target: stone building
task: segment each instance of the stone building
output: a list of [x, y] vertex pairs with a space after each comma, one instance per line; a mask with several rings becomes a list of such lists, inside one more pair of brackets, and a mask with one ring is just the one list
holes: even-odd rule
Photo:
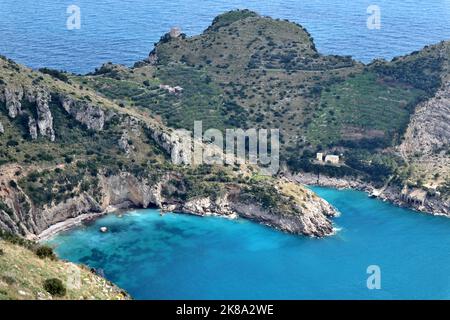
[[316, 157], [316, 161], [317, 160], [321, 162], [323, 162], [324, 158], [324, 154], [322, 153], [317, 153]]
[[325, 162], [327, 163], [338, 164], [340, 159], [341, 158], [337, 155], [327, 155], [325, 158]]
[[316, 161], [321, 162], [319, 163], [324, 163], [339, 164], [340, 158], [338, 155], [326, 155], [323, 153], [317, 153], [316, 156]]
[[421, 205], [425, 205], [427, 195], [426, 191], [421, 189], [415, 188], [411, 190], [405, 185], [401, 193], [401, 199], [406, 202], [410, 204]]
[[182, 28], [176, 27], [172, 27], [169, 33], [171, 38], [176, 38], [180, 37], [182, 32], [181, 29]]

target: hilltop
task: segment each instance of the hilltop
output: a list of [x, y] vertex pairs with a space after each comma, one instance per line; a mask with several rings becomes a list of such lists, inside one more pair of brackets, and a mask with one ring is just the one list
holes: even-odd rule
[[[247, 10], [238, 10], [219, 15], [201, 35], [190, 37], [166, 34], [155, 47], [148, 59], [131, 69], [134, 74], [153, 69], [153, 77], [173, 85], [186, 86], [188, 93], [175, 101], [176, 108], [167, 109], [160, 99], [157, 103], [140, 95], [132, 103], [147, 106], [165, 122], [190, 129], [194, 119], [204, 121], [212, 127], [280, 128], [282, 147], [281, 155], [289, 170], [296, 173], [321, 173], [325, 176], [362, 181], [378, 189], [387, 183], [399, 190], [405, 186], [426, 191], [433, 201], [436, 194], [444, 200], [449, 200], [450, 165], [448, 109], [450, 42], [442, 42], [390, 61], [376, 60], [366, 66], [346, 56], [326, 56], [317, 51], [311, 36], [303, 26], [291, 22], [262, 16]], [[341, 166], [318, 166], [314, 161], [317, 152], [341, 155]], [[437, 208], [417, 208], [424, 211], [449, 210], [441, 206]], [[196, 101], [209, 101], [197, 108]], [[128, 71], [120, 74], [127, 78]], [[212, 88], [207, 93], [203, 88]]]

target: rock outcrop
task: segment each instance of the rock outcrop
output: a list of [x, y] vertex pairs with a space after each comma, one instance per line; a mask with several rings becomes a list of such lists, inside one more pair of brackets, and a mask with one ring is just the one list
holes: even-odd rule
[[[413, 183], [417, 183], [419, 187], [425, 187], [425, 190], [430, 190], [432, 194], [440, 195], [439, 189], [450, 181], [450, 81], [446, 81], [434, 97], [418, 105], [405, 133], [403, 142], [398, 148], [402, 156], [409, 167], [410, 173], [409, 181]], [[438, 202], [430, 210], [444, 210], [447, 206], [447, 212], [450, 211], [447, 205], [443, 201], [439, 206]], [[444, 192], [442, 200], [450, 200], [449, 195]]]
[[[21, 86], [14, 87], [10, 86], [6, 86], [3, 91], [3, 94], [0, 94], [0, 100], [5, 103], [10, 118], [13, 119], [20, 115], [25, 114], [28, 116], [29, 133], [32, 139], [37, 139], [39, 133], [41, 136], [46, 137], [51, 141], [55, 141], [55, 133], [53, 127], [53, 117], [50, 110], [49, 103], [51, 100], [50, 94], [45, 90], [41, 88], [24, 88]], [[24, 100], [33, 107], [35, 107], [35, 110], [24, 110], [22, 104]], [[36, 119], [35, 117], [31, 114], [36, 114]]]
[[418, 105], [405, 134], [405, 139], [400, 148], [403, 153], [410, 156], [416, 153], [425, 154], [430, 154], [443, 147], [450, 148], [450, 82], [446, 82], [434, 97]]
[[[163, 210], [193, 214], [202, 216], [217, 215], [233, 218], [240, 217], [252, 220], [290, 233], [321, 237], [332, 234], [333, 228], [330, 218], [337, 214], [334, 208], [311, 192], [305, 189], [299, 189], [305, 200], [292, 208], [293, 210], [285, 211], [281, 208], [267, 208], [255, 201], [249, 200], [245, 197], [245, 191], [238, 185], [231, 185], [219, 196], [202, 196], [185, 200], [179, 197], [167, 196], [163, 189], [168, 186], [173, 189], [172, 181], [181, 178], [176, 174], [169, 173], [155, 180], [148, 178], [138, 178], [127, 172], [123, 172], [117, 175], [107, 176], [99, 173], [99, 193], [94, 197], [85, 192], [73, 198], [42, 208], [35, 207], [28, 197], [19, 187], [13, 188], [1, 182], [0, 189], [0, 197], [11, 209], [12, 213], [0, 212], [0, 228], [14, 233], [33, 238], [55, 225], [85, 215], [90, 218], [108, 211], [109, 207], [119, 207], [123, 208], [136, 207], [140, 208], [157, 207]], [[11, 172], [18, 170], [18, 168], [11, 168]], [[175, 194], [184, 191], [179, 189]], [[11, 179], [10, 175], [4, 179]]]
[[53, 129], [53, 118], [49, 107], [50, 95], [45, 91], [39, 91], [36, 95], [35, 100], [36, 98], [37, 121], [37, 125], [39, 130], [39, 134], [44, 137], [48, 137], [51, 141], [55, 141], [55, 133]]
[[35, 119], [29, 115], [28, 116], [28, 125], [29, 133], [30, 135], [33, 140], [37, 139], [38, 135], [37, 124]]
[[151, 65], [157, 65], [158, 61], [158, 56], [156, 52], [156, 50], [153, 50], [149, 55], [147, 59], [147, 62]]
[[4, 132], [4, 127], [2, 123], [0, 121], [0, 134], [3, 134]]
[[4, 89], [3, 95], [0, 95], [0, 100], [6, 104], [6, 109], [7, 107], [9, 117], [14, 118], [22, 112], [21, 107], [21, 102], [23, 98], [24, 94], [23, 88], [21, 87], [14, 87], [6, 86]]
[[134, 146], [129, 143], [129, 140], [130, 138], [127, 130], [124, 130], [118, 143], [119, 147], [124, 151], [127, 156], [129, 156], [132, 151], [134, 150]]
[[231, 218], [240, 217], [264, 224], [279, 230], [295, 234], [300, 234], [312, 236], [323, 236], [333, 234], [333, 226], [331, 222], [328, 218], [333, 217], [337, 214], [336, 210], [329, 204], [325, 201], [315, 196], [309, 190], [304, 190], [310, 199], [309, 201], [305, 203], [306, 208], [299, 213], [293, 212], [282, 212], [265, 208], [257, 203], [243, 200], [239, 190], [233, 190], [214, 200], [209, 197], [197, 198], [175, 207], [168, 207], [172, 211], [179, 211], [204, 216], [215, 215], [226, 216]]
[[[405, 201], [402, 196], [402, 190], [399, 186], [389, 185], [380, 193], [376, 197], [382, 200], [387, 201], [395, 205], [430, 214], [450, 216], [450, 200], [447, 200], [440, 198], [436, 195], [427, 198], [425, 203], [423, 205], [418, 203], [410, 202]], [[321, 174], [319, 180], [316, 174], [306, 173], [300, 173], [295, 175], [287, 174], [288, 178], [301, 184], [323, 186], [338, 189], [352, 189], [366, 192], [369, 196], [374, 196], [374, 191], [379, 190], [369, 182], [353, 177], [342, 177], [338, 178], [322, 175]]]
[[99, 107], [87, 102], [83, 101], [76, 100], [68, 96], [62, 95], [60, 97], [60, 102], [65, 111], [75, 118], [79, 122], [85, 125], [89, 129], [97, 131], [103, 130], [105, 123], [105, 112]]
[[153, 140], [165, 151], [172, 157], [172, 161], [177, 164], [192, 164], [192, 149], [193, 145], [190, 143], [190, 133], [186, 131], [179, 130], [170, 132], [166, 130], [160, 128], [156, 128], [151, 126], [147, 126], [147, 128], [151, 133]]

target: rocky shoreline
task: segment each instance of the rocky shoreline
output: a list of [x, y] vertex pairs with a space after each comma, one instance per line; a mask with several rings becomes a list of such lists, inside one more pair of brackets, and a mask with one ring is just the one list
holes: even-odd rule
[[[381, 193], [375, 197], [381, 200], [390, 202], [394, 205], [427, 214], [450, 217], [450, 205], [449, 201], [445, 201], [436, 197], [427, 197], [426, 203], [423, 205], [407, 202], [402, 199], [401, 194], [401, 188], [393, 186], [389, 186]], [[329, 187], [339, 189], [351, 189], [366, 192], [370, 197], [376, 189], [371, 183], [350, 177], [336, 178], [322, 175], [318, 178], [316, 174], [306, 173], [300, 173], [296, 174], [288, 174], [287, 177], [291, 180], [305, 185]]]
[[61, 222], [55, 224], [35, 236], [28, 236], [28, 240], [34, 240], [39, 242], [46, 241], [53, 237], [59, 233], [66, 231], [79, 226], [86, 222], [95, 220], [105, 215], [110, 214], [117, 214], [126, 209], [132, 208], [127, 204], [122, 205], [110, 206], [105, 210], [101, 212], [97, 212], [82, 214], [74, 218], [70, 218]]
[[[42, 208], [34, 206], [22, 189], [3, 186], [0, 190], [9, 197], [5, 200], [12, 208], [18, 208], [9, 215], [4, 214], [0, 215], [0, 227], [12, 233], [21, 235], [31, 240], [43, 241], [53, 236], [59, 232], [64, 231], [80, 224], [85, 221], [95, 219], [109, 213], [132, 208], [147, 208], [152, 207], [159, 208], [162, 213], [167, 211], [202, 216], [221, 216], [232, 219], [239, 217], [269, 226], [275, 229], [294, 234], [316, 237], [322, 237], [334, 234], [331, 218], [339, 214], [330, 204], [306, 188], [286, 179], [276, 180], [275, 189], [283, 200], [275, 206], [265, 206], [255, 199], [249, 198], [248, 189], [238, 184], [231, 184], [226, 187], [221, 194], [216, 196], [206, 195], [184, 200], [177, 196], [168, 195], [166, 190], [171, 189], [174, 195], [180, 194], [183, 190], [177, 174], [168, 174], [157, 181], [151, 181], [145, 178], [139, 178], [128, 172], [123, 172], [117, 175], [109, 176], [99, 175], [99, 191], [95, 197], [85, 192], [66, 201]], [[17, 205], [17, 199], [27, 199], [29, 205], [27, 211]]]
[[[304, 225], [300, 227], [296, 217], [276, 217], [256, 207], [237, 202], [229, 201], [229, 195], [225, 195], [213, 202], [209, 197], [199, 198], [184, 203], [168, 204], [162, 204], [160, 199], [158, 206], [162, 213], [167, 212], [173, 212], [181, 214], [190, 214], [204, 217], [213, 216], [218, 216], [231, 219], [242, 218], [266, 225], [281, 231], [297, 234], [305, 234]], [[106, 209], [99, 212], [84, 213], [78, 216], [56, 223], [40, 233], [34, 239], [40, 241], [45, 241], [59, 233], [78, 226], [84, 222], [96, 219], [107, 214], [115, 213], [132, 208], [146, 208], [149, 204], [140, 203], [134, 201], [126, 200], [114, 205], [109, 205]], [[340, 178], [327, 177], [322, 175], [318, 179], [316, 174], [303, 173], [294, 175], [286, 173], [286, 178], [296, 183], [307, 185], [329, 187], [339, 189], [352, 189], [365, 192], [370, 196], [376, 189], [371, 183], [348, 177]], [[424, 206], [408, 203], [401, 199], [401, 190], [396, 187], [389, 186], [377, 198], [391, 203], [397, 206], [428, 214], [446, 216], [450, 216], [450, 204], [436, 198], [428, 198]], [[332, 235], [335, 231], [323, 225], [319, 228], [310, 223], [308, 232], [315, 236]], [[328, 217], [338, 216], [330, 207], [322, 208]], [[155, 201], [159, 197], [152, 197]]]

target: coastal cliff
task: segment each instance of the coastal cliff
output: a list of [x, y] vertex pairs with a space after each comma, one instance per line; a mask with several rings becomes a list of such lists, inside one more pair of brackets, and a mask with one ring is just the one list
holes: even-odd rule
[[394, 185], [385, 187], [381, 193], [373, 194], [380, 189], [377, 189], [372, 183], [353, 177], [331, 177], [324, 175], [317, 176], [317, 174], [305, 173], [298, 173], [294, 175], [291, 174], [287, 175], [289, 179], [298, 183], [301, 184], [313, 186], [320, 186], [341, 189], [351, 189], [366, 192], [368, 196], [372, 196], [391, 203], [398, 206], [407, 208], [428, 214], [450, 216], [450, 201], [444, 199], [435, 195], [429, 195], [424, 203], [420, 203], [408, 201], [402, 196], [402, 188]]
[[61, 74], [56, 78], [21, 66], [10, 60], [2, 59], [3, 68], [12, 71], [3, 75], [0, 90], [2, 112], [0, 118], [4, 127], [4, 164], [0, 165], [0, 229], [32, 239], [39, 239], [87, 219], [96, 217], [117, 208], [138, 208], [157, 207], [164, 211], [168, 210], [205, 216], [210, 215], [246, 218], [290, 233], [321, 237], [333, 234], [331, 218], [336, 214], [335, 209], [303, 187], [278, 178], [260, 176], [258, 167], [245, 165], [228, 167], [218, 166], [181, 166], [171, 163], [174, 157], [187, 164], [190, 153], [176, 133], [159, 121], [136, 108], [126, 108], [86, 88], [81, 89]]
[[[285, 181], [279, 181], [273, 190], [279, 193], [280, 198], [275, 200], [281, 202], [269, 205], [258, 199], [258, 195], [248, 185], [233, 183], [227, 184], [221, 192], [216, 195], [206, 195], [198, 197], [186, 198], [186, 181], [176, 173], [167, 174], [155, 182], [147, 178], [138, 178], [128, 172], [121, 172], [120, 174], [107, 177], [100, 172], [98, 176], [99, 185], [94, 196], [86, 192], [62, 202], [41, 208], [35, 206], [25, 192], [19, 187], [14, 188], [2, 186], [0, 192], [4, 206], [2, 212], [10, 211], [0, 216], [0, 225], [2, 229], [32, 239], [46, 238], [54, 233], [65, 229], [86, 219], [91, 219], [115, 209], [156, 207], [162, 210], [206, 216], [214, 215], [232, 218], [241, 217], [279, 229], [290, 233], [321, 237], [332, 234], [333, 228], [330, 218], [336, 215], [335, 209], [310, 191], [298, 185]], [[15, 167], [15, 171], [23, 169]]]

